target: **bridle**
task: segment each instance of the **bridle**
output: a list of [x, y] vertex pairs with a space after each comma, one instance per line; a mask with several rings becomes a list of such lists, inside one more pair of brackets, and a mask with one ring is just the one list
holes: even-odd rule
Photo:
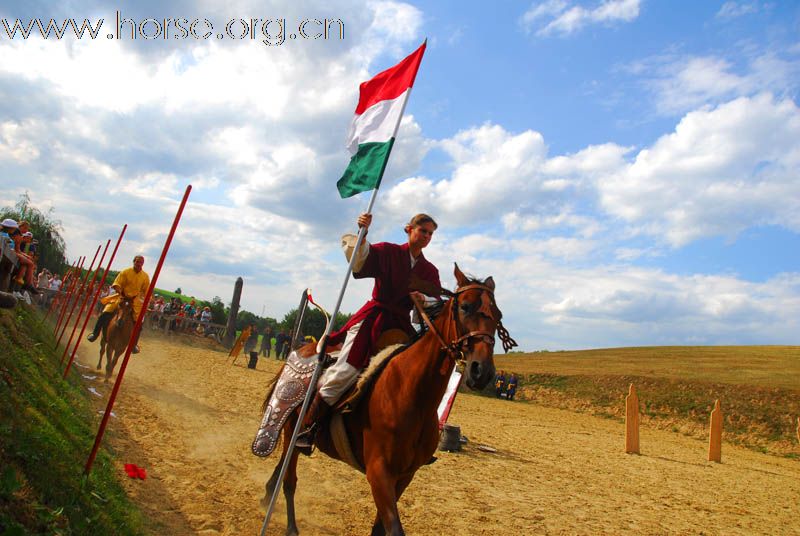
[[439, 341], [441, 351], [456, 364], [464, 365], [466, 360], [464, 354], [468, 347], [471, 340], [479, 340], [488, 344], [493, 348], [495, 343], [494, 332], [480, 330], [463, 333], [464, 329], [459, 321], [458, 306], [459, 295], [471, 290], [480, 290], [489, 295], [482, 295], [481, 304], [476, 312], [488, 317], [496, 323], [496, 331], [506, 352], [517, 345], [502, 324], [502, 315], [494, 300], [494, 290], [485, 284], [479, 283], [470, 283], [450, 292], [442, 289], [442, 294], [450, 296], [451, 321], [455, 324], [456, 339], [448, 343], [433, 323], [420, 302], [412, 296], [412, 300], [419, 314], [429, 329]]

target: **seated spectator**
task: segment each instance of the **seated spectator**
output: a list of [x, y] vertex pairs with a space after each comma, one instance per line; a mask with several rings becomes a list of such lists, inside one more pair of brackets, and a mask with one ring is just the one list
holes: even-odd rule
[[212, 318], [212, 313], [209, 306], [205, 306], [201, 312], [200, 321], [202, 324], [206, 325], [210, 323]]
[[3, 230], [10, 236], [14, 243], [14, 247], [19, 263], [19, 267], [16, 275], [13, 280], [22, 290], [26, 290], [34, 294], [40, 293], [33, 285], [33, 278], [36, 268], [32, 256], [22, 251], [23, 248], [27, 250], [32, 237], [28, 230], [28, 222], [22, 221], [18, 225], [16, 221], [9, 218], [2, 222]]
[[503, 397], [505, 393], [506, 377], [504, 371], [500, 370], [495, 377], [494, 384], [495, 384], [496, 396], [499, 398]]
[[513, 372], [510, 376], [506, 390], [506, 396], [507, 400], [513, 400], [515, 395], [518, 383], [518, 378]]

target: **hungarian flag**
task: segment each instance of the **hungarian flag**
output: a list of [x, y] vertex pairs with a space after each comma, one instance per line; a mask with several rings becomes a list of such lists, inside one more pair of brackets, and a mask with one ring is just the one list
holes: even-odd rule
[[349, 164], [342, 177], [336, 184], [342, 198], [350, 197], [361, 192], [378, 188], [390, 154], [410, 90], [413, 84], [427, 44], [423, 43], [418, 49], [395, 66], [360, 84], [360, 97], [348, 135], [348, 149], [352, 156]]

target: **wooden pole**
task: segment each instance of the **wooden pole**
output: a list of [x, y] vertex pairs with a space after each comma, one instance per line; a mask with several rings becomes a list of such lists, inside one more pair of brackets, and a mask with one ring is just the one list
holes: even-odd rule
[[[91, 280], [86, 288], [81, 306], [72, 329], [71, 334], [65, 348], [61, 358], [60, 365], [63, 365], [67, 353], [73, 341], [74, 336], [79, 324], [80, 324], [88, 301], [92, 293], [93, 286], [97, 278], [98, 272], [102, 264], [110, 244], [110, 238], [107, 242], [100, 259], [98, 263], [98, 268], [94, 270]], [[91, 316], [91, 310], [90, 308], [88, 315]]]
[[99, 244], [89, 268], [84, 275], [79, 287], [74, 293], [74, 299], [70, 308], [69, 313], [61, 328], [61, 332], [56, 341], [56, 347], [58, 347], [67, 327], [71, 320], [77, 304], [85, 293], [88, 277], [94, 268], [94, 264], [100, 251], [102, 244]]
[[117, 395], [131, 354], [132, 344], [137, 338], [147, 311], [148, 305], [166, 256], [189, 196], [192, 186], [188, 185], [173, 222], [152, 277], [139, 314], [130, 337], [116, 380], [111, 393], [98, 431], [91, 451], [84, 470], [85, 475], [89, 475], [107, 425]]
[[626, 425], [625, 434], [625, 453], [640, 454], [639, 433], [639, 400], [634, 386], [631, 382], [629, 389], [629, 393], [626, 399], [625, 424]]
[[66, 366], [63, 375], [64, 378], [66, 378], [75, 357], [75, 355], [80, 344], [91, 315], [91, 313], [95, 306], [100, 293], [105, 282], [110, 268], [116, 255], [119, 246], [127, 228], [127, 224], [125, 224], [122, 229], [117, 241], [117, 242], [99, 283], [95, 291], [94, 296], [84, 321], [76, 342]]
[[[79, 278], [74, 276], [82, 271], [84, 262], [86, 258], [85, 256], [80, 258], [77, 270], [72, 272], [72, 278], [67, 287], [67, 291], [54, 332], [54, 337], [58, 332], [65, 313], [70, 302], [78, 279]], [[64, 283], [65, 287], [66, 283]]]
[[225, 347], [233, 348], [234, 343], [236, 339], [236, 322], [240, 305], [240, 301], [243, 285], [243, 279], [239, 277], [235, 280], [235, 284], [227, 323], [227, 331], [223, 343]]
[[711, 461], [721, 463], [721, 446], [722, 424], [722, 414], [719, 400], [717, 398], [714, 408], [711, 413], [710, 422], [708, 461]]
[[798, 443], [800, 443], [800, 417], [798, 417], [797, 420], [797, 427], [796, 431], [797, 435]]
[[[56, 302], [60, 302], [60, 297], [58, 293], [63, 292], [59, 289], [53, 296], [51, 300], [50, 305], [44, 319], [45, 320], [48, 318], [53, 309]], [[76, 259], [71, 268], [68, 269], [64, 276], [66, 280], [69, 273], [71, 273], [75, 268], [77, 266], [78, 260]], [[62, 281], [62, 287], [63, 285], [63, 279]]]

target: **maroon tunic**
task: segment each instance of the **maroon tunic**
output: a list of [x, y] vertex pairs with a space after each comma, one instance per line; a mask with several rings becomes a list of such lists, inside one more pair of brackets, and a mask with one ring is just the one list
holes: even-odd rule
[[364, 368], [375, 351], [375, 345], [381, 333], [389, 329], [396, 328], [403, 330], [411, 336], [414, 332], [409, 319], [413, 305], [409, 296], [409, 282], [412, 274], [424, 280], [440, 286], [439, 274], [437, 268], [420, 254], [412, 270], [410, 262], [409, 245], [384, 242], [370, 245], [370, 251], [361, 270], [353, 275], [355, 279], [374, 278], [375, 282], [371, 299], [357, 312], [348, 321], [341, 329], [330, 335], [329, 342], [333, 345], [344, 341], [348, 330], [357, 323], [363, 321], [347, 359], [348, 363], [355, 368], [360, 369]]

